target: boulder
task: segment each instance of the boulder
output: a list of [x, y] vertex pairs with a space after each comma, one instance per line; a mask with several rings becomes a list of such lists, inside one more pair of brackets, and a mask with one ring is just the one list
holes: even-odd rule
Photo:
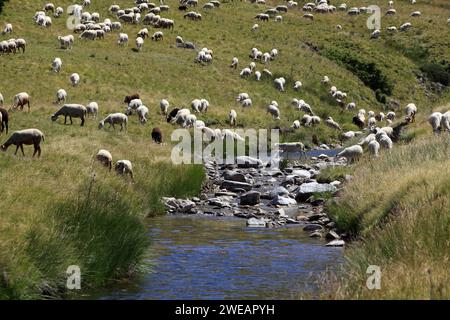
[[281, 186], [277, 187], [274, 188], [274, 189], [270, 191], [269, 195], [271, 199], [275, 198], [277, 196], [285, 196], [289, 195], [289, 191], [285, 188]]
[[263, 219], [251, 218], [247, 220], [247, 226], [250, 227], [266, 227], [266, 221]]
[[238, 182], [247, 183], [247, 181], [244, 174], [233, 171], [228, 171], [228, 170], [224, 172], [223, 176], [225, 180], [233, 181]]
[[271, 205], [280, 206], [286, 206], [295, 205], [297, 204], [296, 200], [288, 197], [279, 196], [275, 196], [270, 203]]
[[301, 185], [297, 193], [296, 198], [297, 202], [303, 202], [309, 199], [312, 195], [317, 194], [328, 192], [332, 192], [333, 193], [337, 191], [337, 189], [335, 186], [328, 184], [322, 184], [315, 182], [311, 182], [309, 183], [305, 183]]
[[307, 232], [312, 231], [323, 230], [323, 227], [321, 225], [317, 224], [310, 224], [306, 225], [303, 229], [305, 231], [309, 231]]
[[247, 156], [239, 156], [237, 157], [236, 158], [237, 166], [240, 168], [259, 168], [263, 166], [263, 164], [261, 160]]
[[220, 189], [225, 189], [229, 191], [236, 191], [240, 189], [247, 191], [249, 191], [253, 188], [252, 187], [250, 184], [241, 182], [226, 180], [224, 180], [221, 185]]
[[326, 244], [326, 246], [331, 247], [341, 247], [345, 245], [345, 241], [341, 240], [334, 240]]
[[331, 230], [326, 234], [326, 239], [329, 240], [339, 240], [340, 238], [340, 237], [335, 231]]
[[253, 192], [249, 192], [240, 196], [240, 205], [248, 205], [252, 206], [256, 205], [260, 203], [260, 192], [254, 191]]
[[311, 173], [307, 170], [293, 170], [291, 174], [299, 178], [306, 179], [310, 179], [311, 177]]

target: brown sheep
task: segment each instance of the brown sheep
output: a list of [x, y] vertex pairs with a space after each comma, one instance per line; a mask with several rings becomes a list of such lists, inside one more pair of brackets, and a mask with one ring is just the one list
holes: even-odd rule
[[39, 159], [41, 152], [40, 143], [45, 140], [44, 134], [40, 130], [36, 129], [25, 129], [27, 130], [16, 131], [12, 134], [8, 140], [2, 145], [0, 147], [1, 151], [6, 151], [10, 145], [16, 145], [16, 150], [14, 154], [16, 156], [19, 148], [20, 148], [22, 152], [23, 156], [25, 156], [23, 148], [23, 145], [34, 145], [34, 149], [33, 158], [37, 153]]
[[153, 128], [151, 135], [154, 142], [158, 144], [161, 144], [163, 141], [163, 136], [160, 128]]
[[136, 99], [140, 99], [140, 95], [138, 93], [134, 93], [136, 94], [129, 95], [125, 97], [124, 102], [124, 103], [129, 104], [132, 100]]

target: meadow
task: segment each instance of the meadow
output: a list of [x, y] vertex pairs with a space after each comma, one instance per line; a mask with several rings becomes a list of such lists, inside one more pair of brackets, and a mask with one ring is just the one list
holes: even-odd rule
[[[73, 50], [61, 50], [56, 37], [73, 33], [66, 26], [66, 13], [49, 28], [41, 28], [34, 24], [31, 17], [45, 4], [35, 0], [9, 1], [4, 3], [0, 24], [13, 23], [13, 35], [1, 35], [0, 40], [23, 37], [27, 42], [26, 54], [0, 55], [0, 91], [5, 98], [5, 107], [10, 108], [14, 94], [25, 90], [31, 97], [31, 113], [11, 111], [10, 131], [36, 127], [46, 135], [41, 159], [31, 159], [31, 149], [25, 148], [26, 156], [13, 156], [13, 148], [0, 155], [0, 180], [3, 186], [0, 201], [0, 266], [3, 276], [0, 286], [0, 298], [34, 298], [63, 296], [68, 265], [80, 265], [86, 288], [103, 285], [111, 280], [132, 274], [139, 266], [146, 248], [144, 217], [162, 213], [161, 196], [185, 197], [198, 194], [203, 178], [202, 168], [197, 166], [173, 166], [170, 160], [170, 134], [173, 128], [159, 112], [159, 100], [169, 99], [172, 107], [188, 107], [193, 98], [207, 98], [211, 104], [209, 112], [199, 117], [212, 127], [225, 128], [230, 109], [237, 109], [239, 127], [258, 128], [288, 127], [303, 114], [291, 107], [292, 97], [304, 99], [321, 118], [331, 116], [347, 130], [355, 130], [352, 112], [342, 112], [320, 81], [327, 74], [335, 86], [349, 94], [348, 102], [355, 101], [358, 108], [377, 111], [386, 110], [389, 100], [397, 100], [401, 107], [413, 101], [424, 116], [449, 99], [448, 90], [438, 95], [416, 79], [425, 65], [436, 64], [448, 71], [450, 33], [446, 22], [450, 9], [444, 0], [422, 1], [413, 8], [405, 1], [396, 0], [398, 16], [382, 18], [383, 28], [411, 20], [414, 26], [411, 30], [370, 40], [365, 15], [350, 17], [343, 13], [316, 15], [313, 22], [302, 18], [301, 6], [286, 13], [282, 23], [258, 22], [261, 28], [256, 32], [250, 31], [255, 15], [283, 1], [268, 1], [265, 6], [236, 1], [221, 4], [220, 8], [208, 11], [197, 8], [204, 16], [201, 22], [186, 21], [177, 9], [178, 1], [169, 0], [170, 11], [161, 15], [175, 20], [175, 31], [164, 30], [164, 40], [160, 42], [145, 41], [142, 52], [133, 52], [134, 36], [142, 25], [125, 25], [123, 32], [130, 34], [130, 45], [123, 48], [117, 46], [117, 32], [99, 41], [80, 40], [76, 35]], [[149, 123], [143, 126], [132, 116], [127, 132], [97, 130], [98, 121], [109, 113], [124, 111], [123, 97], [137, 91], [150, 109]], [[62, 118], [53, 123], [49, 118], [58, 108], [53, 102], [58, 88], [66, 89], [71, 103], [99, 102], [99, 120], [89, 119], [83, 128], [75, 118], [73, 125], [63, 125]], [[275, 90], [272, 79], [241, 79], [238, 72], [251, 61], [248, 55], [254, 46], [265, 52], [277, 47], [281, 54], [266, 67], [276, 76], [284, 76], [288, 82], [286, 93]], [[136, 178], [133, 182], [118, 177], [93, 162], [93, 156], [101, 147], [112, 152], [114, 160], [128, 159], [133, 162]], [[339, 132], [322, 125], [315, 128], [303, 128], [282, 138], [287, 141], [301, 141], [312, 147], [312, 137], [317, 136], [321, 143], [339, 142]], [[177, 35], [195, 43], [197, 48], [208, 47], [214, 51], [214, 61], [209, 65], [194, 63], [195, 51], [177, 48], [174, 41]], [[107, 11], [112, 1], [94, 0], [88, 10], [100, 12], [101, 18], [116, 19]], [[371, 88], [366, 72], [357, 74], [349, 64], [356, 62], [360, 66], [375, 67], [378, 77]], [[281, 110], [281, 121], [273, 120], [264, 109], [271, 100], [277, 100]], [[241, 92], [249, 92], [254, 106], [243, 111], [234, 99]], [[165, 138], [165, 145], [152, 144], [150, 136], [152, 127], [161, 127]], [[349, 6], [377, 4], [386, 9], [387, 1], [353, 1], [346, 1]], [[56, 75], [49, 67], [56, 56], [63, 60], [62, 71]], [[69, 75], [74, 72], [81, 74], [81, 85], [75, 88], [70, 86]], [[238, 70], [229, 69], [229, 65], [234, 55], [241, 61]], [[291, 88], [295, 80], [303, 81], [303, 88], [297, 93]], [[408, 17], [412, 9], [422, 11], [422, 17], [415, 19]], [[62, 0], [54, 3], [66, 9], [73, 1]], [[132, 6], [132, 0], [116, 0], [121, 7]], [[376, 93], [379, 82], [391, 90]], [[341, 224], [343, 228], [353, 226], [352, 218], [348, 218], [348, 225]], [[425, 134], [425, 129], [419, 129], [417, 135]], [[337, 23], [344, 28], [340, 31], [335, 28]], [[258, 70], [265, 68], [258, 63]]]

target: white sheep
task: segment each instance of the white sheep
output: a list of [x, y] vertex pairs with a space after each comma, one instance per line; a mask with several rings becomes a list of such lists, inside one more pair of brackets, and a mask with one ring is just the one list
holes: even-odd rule
[[321, 84], [325, 85], [329, 84], [330, 80], [328, 76], [326, 74], [321, 81]]
[[344, 150], [339, 153], [338, 153], [337, 157], [342, 157], [346, 158], [349, 163], [353, 162], [358, 159], [363, 155], [363, 150], [361, 146], [359, 145], [354, 145], [344, 149]]
[[402, 24], [399, 29], [401, 30], [399, 31], [405, 31], [412, 27], [412, 24], [408, 22], [407, 22], [403, 24]]
[[237, 57], [233, 57], [232, 61], [230, 65], [230, 68], [232, 68], [236, 69], [238, 65], [238, 63], [239, 61]]
[[428, 121], [432, 127], [433, 131], [434, 132], [436, 133], [440, 131], [441, 127], [442, 113], [438, 112], [433, 112], [428, 119]]
[[241, 106], [244, 108], [251, 107], [252, 105], [252, 101], [249, 97], [248, 99], [246, 99], [242, 101], [241, 102]]
[[125, 131], [127, 129], [128, 119], [128, 118], [125, 114], [121, 113], [112, 113], [114, 114], [109, 114], [106, 118], [100, 121], [99, 124], [98, 128], [100, 129], [104, 128], [106, 123], [108, 123], [115, 131], [115, 125], [120, 123], [121, 127], [121, 132], [125, 127]]
[[444, 113], [443, 114], [441, 120], [441, 131], [449, 131], [450, 133], [450, 110]]
[[100, 149], [97, 154], [96, 153], [95, 159], [106, 167], [108, 167], [111, 172], [113, 158], [110, 152], [104, 149]]
[[0, 92], [0, 107], [3, 107], [4, 103], [4, 98], [2, 94]]
[[406, 116], [405, 120], [409, 122], [414, 122], [415, 120], [415, 116], [417, 112], [417, 108], [414, 103], [409, 103], [405, 108], [405, 112]]
[[92, 115], [94, 119], [97, 119], [97, 116], [99, 111], [99, 107], [97, 102], [89, 102], [86, 106], [87, 111], [87, 115]]
[[291, 127], [294, 129], [299, 129], [301, 126], [301, 124], [299, 120], [295, 120], [292, 125]]
[[58, 7], [55, 9], [54, 16], [55, 18], [59, 18], [64, 12], [64, 9], [62, 7]]
[[142, 47], [144, 43], [144, 39], [141, 37], [137, 37], [135, 43], [136, 43], [136, 47], [138, 51], [141, 51]]
[[143, 105], [143, 103], [141, 99], [133, 99], [128, 103], [128, 107], [130, 110], [131, 111], [135, 110], [142, 105]]
[[259, 25], [258, 24], [254, 24], [251, 29], [252, 32], [255, 32], [258, 28], [259, 30]]
[[80, 77], [78, 73], [73, 73], [72, 75], [71, 73], [70, 80], [73, 87], [74, 85], [74, 87], [79, 85], [80, 81]]
[[280, 118], [280, 113], [279, 109], [276, 105], [270, 104], [267, 108], [267, 112], [271, 114], [272, 115], [274, 119], [279, 120]]
[[300, 81], [296, 81], [294, 84], [294, 90], [299, 91], [302, 86], [302, 82]]
[[368, 149], [371, 154], [376, 157], [380, 156], [379, 155], [380, 144], [375, 140], [371, 141], [370, 141], [368, 145]]
[[243, 69], [242, 70], [240, 73], [240, 77], [242, 78], [250, 76], [252, 72], [250, 68], [247, 67]]
[[52, 66], [52, 71], [56, 73], [59, 73], [61, 71], [62, 65], [62, 60], [58, 57], [54, 59], [51, 66]]
[[388, 149], [392, 149], [393, 145], [393, 143], [391, 139], [384, 131], [380, 131], [375, 135], [376, 139], [376, 141], [378, 141], [382, 147]]
[[60, 48], [63, 49], [72, 49], [74, 41], [74, 39], [73, 35], [69, 35], [65, 36], [58, 36], [58, 40], [60, 43]]
[[170, 104], [168, 100], [164, 99], [163, 98], [160, 102], [160, 108], [161, 112], [163, 115], [167, 115], [168, 110], [170, 106]]
[[286, 81], [285, 78], [281, 77], [279, 78], [277, 78], [274, 80], [275, 86], [279, 91], [283, 92], [285, 91], [284, 86]]
[[232, 109], [229, 114], [229, 120], [230, 126], [235, 126], [236, 124], [237, 118], [237, 114], [235, 110], [233, 109]]
[[256, 81], [260, 81], [261, 80], [261, 76], [262, 76], [260, 71], [255, 71], [255, 75]]
[[341, 130], [341, 129], [340, 125], [336, 122], [334, 121], [332, 117], [328, 117], [325, 121], [325, 124], [329, 127], [334, 129]]
[[11, 34], [13, 32], [13, 28], [12, 24], [8, 23], [6, 23], [3, 32], [2, 30], [2, 34]]
[[59, 104], [62, 102], [66, 102], [67, 98], [67, 92], [63, 89], [59, 89], [56, 94], [56, 103]]
[[147, 118], [149, 113], [149, 109], [146, 106], [142, 105], [136, 109], [136, 112], [138, 116], [140, 123], [143, 124], [147, 123], [148, 119]]
[[128, 39], [129, 39], [127, 34], [124, 33], [120, 33], [119, 36], [118, 42], [117, 42], [119, 46], [124, 46], [128, 44]]

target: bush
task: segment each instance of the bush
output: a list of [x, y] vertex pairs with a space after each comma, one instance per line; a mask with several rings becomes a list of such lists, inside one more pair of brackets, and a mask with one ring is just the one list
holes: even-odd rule
[[366, 85], [376, 92], [377, 90], [386, 95], [391, 95], [394, 87], [392, 83], [382, 71], [378, 68], [374, 62], [365, 61], [361, 61], [360, 58], [351, 53], [349, 50], [332, 48], [329, 48], [322, 51], [326, 57], [342, 65], [354, 74]]
[[443, 64], [437, 63], [427, 63], [423, 65], [422, 65], [420, 69], [421, 71], [425, 73], [428, 79], [433, 82], [437, 82], [440, 83], [445, 86], [448, 86], [450, 82], [450, 78], [449, 65], [447, 65], [447, 69], [445, 68]]

